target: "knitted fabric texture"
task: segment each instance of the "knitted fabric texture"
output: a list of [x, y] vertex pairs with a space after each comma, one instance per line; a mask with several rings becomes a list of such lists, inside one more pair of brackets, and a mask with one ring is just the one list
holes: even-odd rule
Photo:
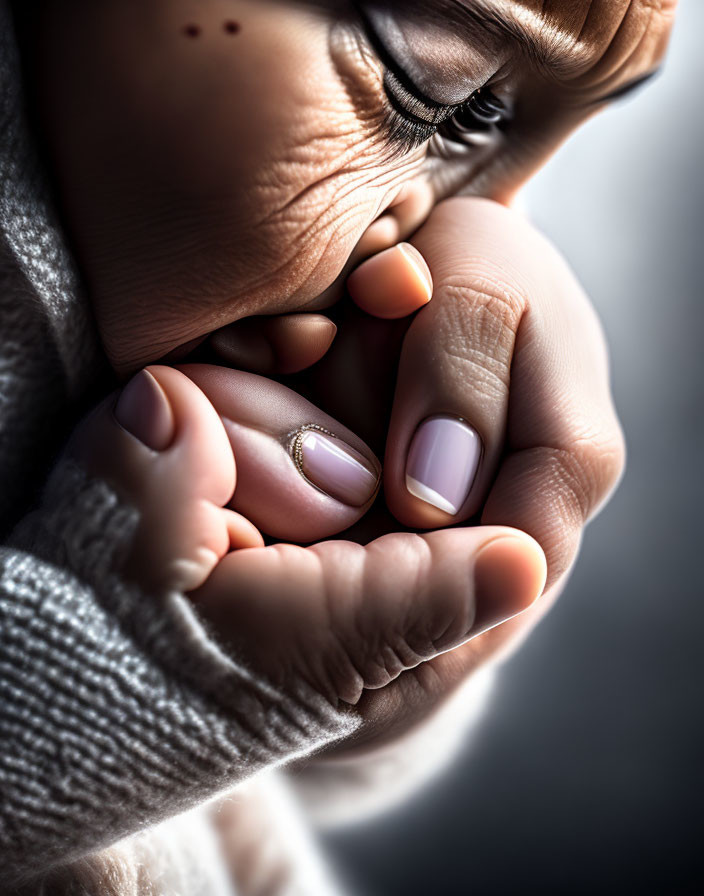
[[17, 522], [37, 483], [41, 483], [81, 400], [81, 384], [96, 382], [105, 364], [71, 259], [63, 244], [22, 111], [21, 77], [6, 0], [0, 2], [0, 531], [15, 531], [0, 551], [0, 880], [4, 887], [90, 853], [208, 799], [261, 768], [313, 751], [350, 731], [357, 723], [299, 684], [282, 694], [235, 662], [209, 637], [182, 594], [147, 595], [122, 581], [118, 571], [135, 531], [137, 517], [104, 483], [88, 480], [76, 466], [60, 462], [32, 513]]

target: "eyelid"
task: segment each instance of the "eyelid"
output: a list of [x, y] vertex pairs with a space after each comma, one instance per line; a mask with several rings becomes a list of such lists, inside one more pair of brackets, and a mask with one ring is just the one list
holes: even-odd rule
[[454, 114], [460, 105], [444, 105], [425, 100], [421, 98], [407, 87], [394, 71], [385, 65], [384, 86], [387, 96], [393, 107], [403, 116], [420, 124], [430, 127], [436, 127], [444, 122]]
[[430, 124], [446, 119], [449, 111], [457, 109], [461, 104], [447, 105], [436, 101], [425, 95], [387, 48], [371, 21], [359, 3], [354, 3], [368, 40], [385, 69], [384, 85], [390, 100], [394, 106], [402, 100], [411, 102], [400, 104], [398, 111], [402, 114], [409, 112], [411, 118], [417, 118], [421, 123]]
[[487, 85], [475, 89], [470, 95], [458, 102], [446, 104], [427, 97], [388, 50], [373, 25], [359, 5], [355, 3], [363, 29], [369, 43], [383, 67], [383, 85], [388, 102], [395, 115], [395, 120], [389, 119], [386, 123], [387, 135], [390, 141], [402, 146], [404, 150], [411, 150], [429, 140], [446, 125], [451, 125], [455, 116], [462, 110], [469, 109], [479, 122], [482, 130], [496, 125], [503, 119], [507, 107], [489, 92], [489, 97], [483, 97], [483, 106], [478, 110], [473, 108], [471, 104], [478, 99], [481, 92], [488, 89]]

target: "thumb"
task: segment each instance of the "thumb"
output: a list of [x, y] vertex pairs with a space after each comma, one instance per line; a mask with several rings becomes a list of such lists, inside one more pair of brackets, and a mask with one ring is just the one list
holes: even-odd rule
[[402, 673], [457, 646], [527, 609], [542, 594], [546, 573], [545, 557], [538, 543], [520, 531], [499, 527], [481, 527], [439, 531], [422, 535], [394, 532], [364, 546], [342, 541], [325, 542], [306, 548], [283, 544], [232, 553], [223, 559], [206, 584], [190, 595], [216, 633], [256, 670], [283, 688], [301, 678], [336, 705], [340, 700], [356, 705], [365, 689], [382, 688]]

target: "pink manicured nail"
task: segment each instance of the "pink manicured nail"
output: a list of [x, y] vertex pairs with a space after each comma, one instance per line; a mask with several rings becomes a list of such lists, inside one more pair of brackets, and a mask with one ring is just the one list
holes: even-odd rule
[[328, 495], [349, 506], [359, 507], [367, 503], [376, 491], [379, 478], [378, 473], [372, 469], [365, 457], [338, 439], [315, 430], [310, 430], [299, 433], [294, 446], [294, 458], [299, 469], [308, 480]]
[[437, 416], [428, 419], [419, 427], [412, 441], [406, 467], [406, 487], [411, 494], [453, 516], [457, 514], [469, 495], [478, 467], [481, 454], [481, 441], [477, 432], [467, 424], [459, 419], [445, 416]]
[[115, 407], [114, 415], [121, 426], [146, 445], [156, 451], [165, 450], [172, 441], [174, 433], [174, 422], [172, 409], [163, 390], [153, 375], [148, 370], [143, 370], [134, 376], [123, 390]]

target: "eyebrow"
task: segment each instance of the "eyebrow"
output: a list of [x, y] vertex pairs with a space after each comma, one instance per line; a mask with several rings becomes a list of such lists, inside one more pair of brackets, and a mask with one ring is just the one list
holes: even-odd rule
[[[520, 6], [511, 8], [510, 14], [506, 8], [498, 10], [492, 0], [444, 0], [431, 6], [415, 1], [386, 0], [387, 8], [414, 7], [439, 24], [447, 25], [450, 16], [453, 25], [484, 33], [487, 37], [496, 41], [510, 40], [521, 48], [536, 69], [554, 77], [562, 71], [565, 75], [581, 61], [577, 49], [575, 35], [549, 22], [539, 13]], [[371, 22], [365, 9], [367, 2], [354, 2], [364, 21], [373, 44], [385, 63], [394, 62], [394, 71], [407, 88], [430, 108], [439, 107], [447, 104], [424, 95], [408, 76], [399, 60], [395, 59]], [[596, 106], [624, 98], [633, 93], [660, 74], [660, 67], [588, 102], [588, 106]]]
[[[510, 37], [522, 47], [538, 69], [557, 71], [568, 68], [575, 63], [574, 36], [550, 24], [539, 14], [523, 8], [521, 16], [516, 9], [514, 15], [508, 16], [490, 5], [484, 0], [446, 0], [448, 9], [456, 10], [465, 20], [495, 37]], [[592, 101], [589, 105], [598, 105], [622, 99], [630, 95], [661, 74], [663, 67], [659, 67]]]
[[[510, 37], [523, 48], [537, 68], [554, 72], [567, 69], [575, 63], [575, 36], [559, 28], [549, 22], [539, 14], [525, 8], [512, 9], [512, 15], [507, 15], [505, 10], [498, 10], [485, 0], [446, 0], [448, 11], [453, 10], [472, 25], [495, 37]], [[661, 73], [663, 68], [659, 67], [594, 100], [594, 105], [622, 99], [642, 87]]]
[[520, 45], [537, 68], [552, 71], [566, 69], [575, 63], [575, 39], [573, 35], [551, 23], [540, 14], [524, 7], [512, 8], [509, 15], [506, 9], [498, 10], [493, 3], [483, 0], [444, 0], [446, 12], [454, 12], [461, 19], [495, 38], [509, 38]]

